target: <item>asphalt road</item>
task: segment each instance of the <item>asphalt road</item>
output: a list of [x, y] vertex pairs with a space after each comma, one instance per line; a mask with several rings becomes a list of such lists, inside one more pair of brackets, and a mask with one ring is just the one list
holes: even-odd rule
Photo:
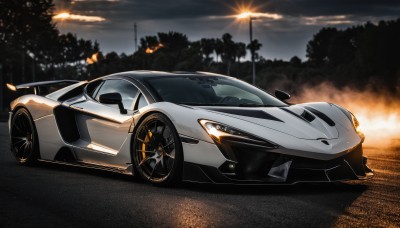
[[280, 187], [275, 186], [253, 187], [221, 186], [186, 184], [173, 188], [158, 188], [128, 176], [80, 168], [43, 164], [32, 167], [24, 167], [17, 165], [9, 150], [9, 142], [6, 123], [0, 123], [0, 227], [82, 227], [116, 227], [129, 226], [152, 227], [265, 227], [324, 227], [339, 226], [400, 227], [400, 146], [385, 150], [367, 148], [365, 152], [376, 175], [371, 181], [331, 184], [304, 184]]

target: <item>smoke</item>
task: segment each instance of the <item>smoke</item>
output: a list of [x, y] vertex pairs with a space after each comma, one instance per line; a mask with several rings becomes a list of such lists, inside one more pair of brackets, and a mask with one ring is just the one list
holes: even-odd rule
[[324, 101], [337, 104], [351, 111], [358, 119], [366, 137], [364, 145], [368, 147], [388, 147], [400, 144], [400, 98], [388, 94], [384, 91], [378, 93], [368, 89], [364, 91], [358, 91], [351, 88], [350, 87], [338, 88], [329, 83], [325, 82], [315, 86], [305, 86], [295, 95], [291, 101], [295, 103], [312, 102]]

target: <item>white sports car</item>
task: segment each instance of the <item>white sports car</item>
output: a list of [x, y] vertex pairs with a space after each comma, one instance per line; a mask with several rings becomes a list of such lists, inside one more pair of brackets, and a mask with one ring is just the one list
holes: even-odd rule
[[66, 80], [31, 83], [17, 86], [8, 85], [11, 89], [24, 94], [12, 102], [9, 123], [11, 150], [20, 164], [31, 164], [37, 161], [59, 163], [114, 171], [132, 175], [139, 175], [148, 182], [160, 185], [170, 185], [179, 181], [222, 184], [292, 184], [300, 182], [328, 182], [366, 179], [373, 176], [373, 171], [366, 166], [367, 160], [363, 155], [362, 146], [364, 136], [354, 115], [338, 105], [327, 103], [308, 103], [292, 105], [284, 101], [291, 97], [286, 93], [277, 89], [275, 96], [235, 78], [204, 72], [181, 72], [173, 73], [149, 71], [131, 71], [102, 77], [89, 82], [70, 81]]

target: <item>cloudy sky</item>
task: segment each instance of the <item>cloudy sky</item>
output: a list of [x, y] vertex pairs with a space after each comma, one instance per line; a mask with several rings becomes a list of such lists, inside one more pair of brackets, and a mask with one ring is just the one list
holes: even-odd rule
[[73, 32], [79, 37], [98, 41], [103, 52], [115, 51], [119, 53], [124, 52], [130, 55], [134, 50], [134, 37], [133, 26], [136, 21], [138, 28], [138, 38], [148, 35], [154, 35], [158, 32], [178, 31], [185, 34], [193, 41], [202, 38], [216, 38], [227, 32], [232, 34], [234, 40], [248, 43], [249, 39], [248, 22], [245, 18], [239, 19], [235, 16], [241, 12], [250, 10], [257, 13], [258, 19], [253, 21], [253, 36], [263, 44], [260, 54], [269, 59], [289, 59], [295, 55], [305, 59], [306, 44], [320, 28], [328, 26], [343, 28], [369, 21], [376, 23], [380, 20], [396, 19], [400, 17], [400, 0], [256, 0], [252, 1], [216, 0], [55, 0], [55, 14], [60, 14], [54, 18], [58, 27], [62, 32]]

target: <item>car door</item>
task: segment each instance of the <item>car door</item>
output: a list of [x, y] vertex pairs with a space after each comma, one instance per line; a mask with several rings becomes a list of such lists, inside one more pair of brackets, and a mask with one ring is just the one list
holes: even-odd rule
[[[124, 79], [111, 79], [102, 81], [95, 81], [96, 85], [88, 85], [88, 88], [93, 87], [86, 95], [88, 99], [70, 106], [77, 111], [75, 117], [81, 139], [74, 143], [76, 153], [81, 161], [95, 163], [101, 163], [104, 159], [104, 155], [117, 155], [121, 148], [127, 140], [129, 128], [132, 123], [134, 108], [137, 99], [140, 93], [137, 87], [129, 81]], [[116, 104], [106, 104], [100, 102], [100, 96], [111, 93], [117, 93], [121, 95], [122, 100], [123, 110]]]

